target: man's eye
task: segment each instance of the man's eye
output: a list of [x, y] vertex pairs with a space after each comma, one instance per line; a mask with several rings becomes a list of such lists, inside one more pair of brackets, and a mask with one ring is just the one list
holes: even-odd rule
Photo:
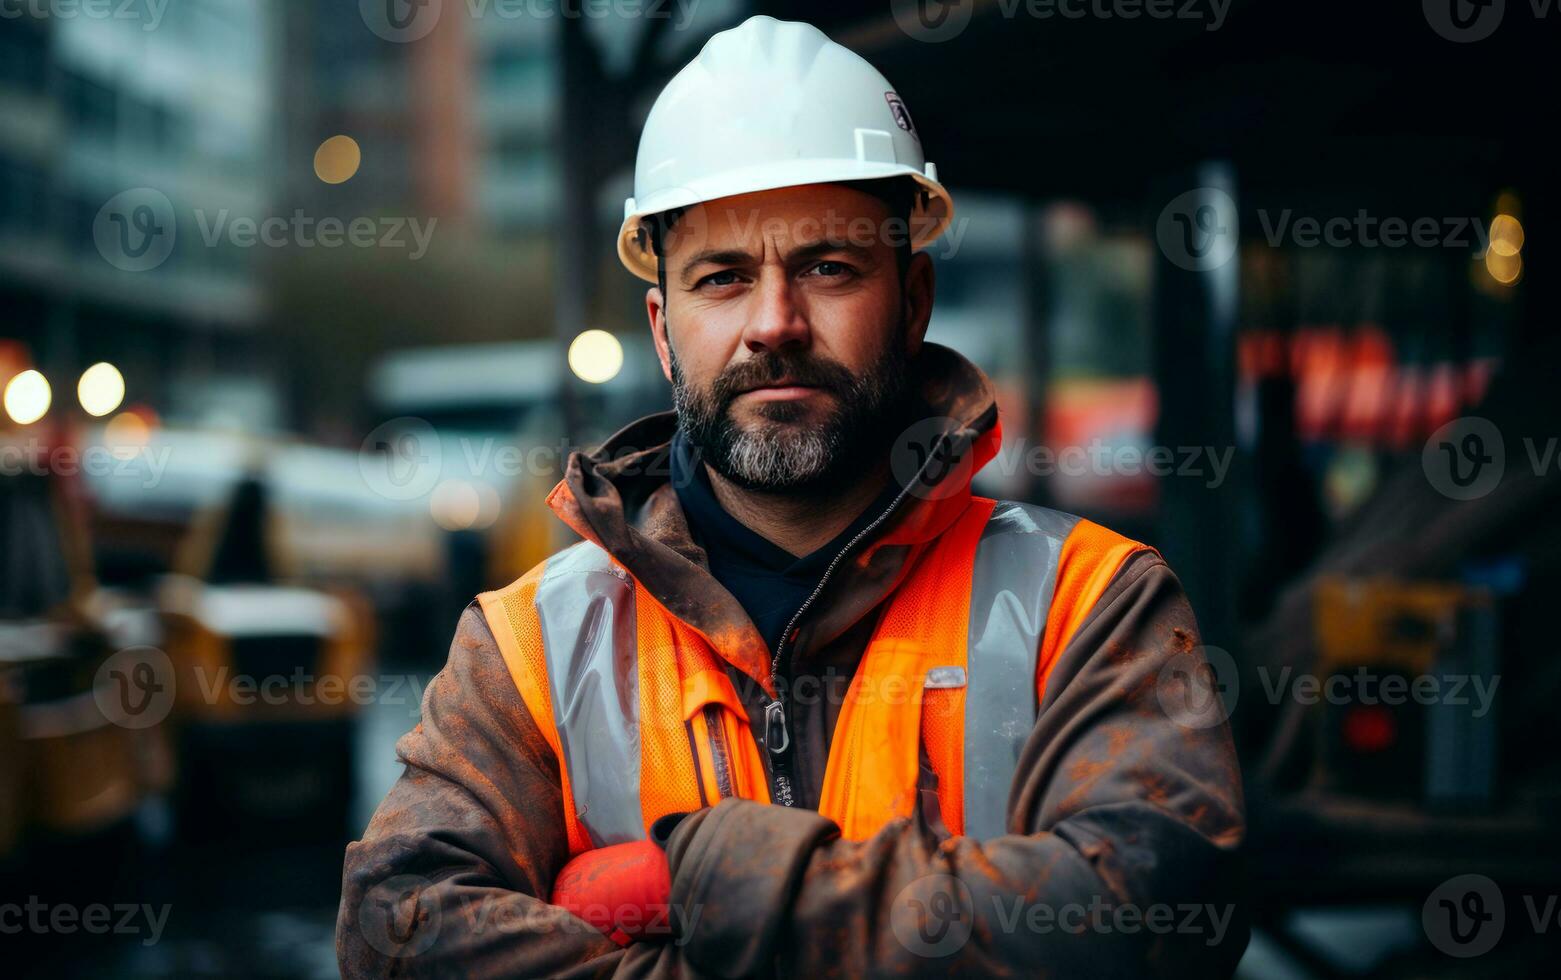
[[824, 261], [813, 267], [807, 274], [830, 278], [847, 275], [852, 271], [851, 267], [842, 262], [834, 261]]
[[732, 270], [723, 270], [703, 277], [696, 284], [696, 288], [707, 286], [724, 286], [736, 284], [739, 280], [738, 274]]

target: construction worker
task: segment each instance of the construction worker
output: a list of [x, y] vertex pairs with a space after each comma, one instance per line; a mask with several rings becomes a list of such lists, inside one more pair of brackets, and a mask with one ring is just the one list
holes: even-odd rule
[[587, 976], [914, 975], [1215, 976], [1232, 974], [1248, 936], [1234, 885], [1244, 828], [1238, 767], [1217, 699], [1187, 696], [1205, 667], [1192, 611], [1159, 554], [1087, 521], [1031, 505], [973, 497], [969, 483], [1001, 441], [992, 384], [958, 353], [923, 341], [935, 295], [929, 245], [951, 222], [954, 207], [899, 96], [875, 69], [810, 26], [758, 17], [715, 37], [663, 90], [646, 121], [617, 250], [629, 270], [646, 281], [649, 328], [677, 410], [634, 421], [593, 452], [573, 454], [546, 503], [582, 540], [464, 612], [445, 667], [426, 690], [421, 724], [397, 745], [406, 769], [346, 858], [337, 947], [344, 975]]

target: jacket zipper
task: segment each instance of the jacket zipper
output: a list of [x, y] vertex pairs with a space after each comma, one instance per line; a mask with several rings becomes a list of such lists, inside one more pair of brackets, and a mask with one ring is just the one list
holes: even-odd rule
[[783, 658], [800, 619], [822, 592], [836, 568], [853, 547], [879, 527], [898, 507], [913, 486], [920, 482], [929, 465], [939, 457], [939, 451], [948, 437], [945, 433], [939, 438], [937, 446], [929, 453], [913, 479], [904, 485], [884, 511], [848, 541], [829, 563], [814, 589], [789, 621], [776, 647], [770, 667], [771, 685], [778, 694], [765, 708], [765, 745], [770, 757], [771, 791], [772, 802], [789, 807], [796, 805], [793, 783], [793, 761], [791, 747], [789, 710], [781, 675]]
[[730, 763], [721, 710], [712, 705], [704, 709], [706, 725], [711, 745], [713, 766], [719, 796], [724, 799], [735, 795], [732, 780]]

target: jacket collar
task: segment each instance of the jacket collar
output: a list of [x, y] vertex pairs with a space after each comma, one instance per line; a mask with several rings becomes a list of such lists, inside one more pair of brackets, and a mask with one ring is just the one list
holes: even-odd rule
[[[773, 696], [769, 675], [771, 652], [739, 603], [709, 572], [705, 554], [694, 541], [670, 480], [670, 442], [676, 427], [675, 412], [651, 415], [629, 424], [592, 452], [571, 453], [563, 477], [546, 498], [550, 507], [572, 530], [603, 548], [638, 581], [657, 603], [701, 634], [723, 658], [758, 681]], [[790, 642], [793, 655], [801, 657], [841, 634], [879, 604], [900, 583], [916, 557], [947, 529], [971, 501], [970, 478], [995, 455], [1002, 435], [991, 381], [967, 359], [942, 345], [926, 343], [913, 362], [925, 410], [892, 447], [892, 469], [903, 486], [895, 502], [837, 566]]]

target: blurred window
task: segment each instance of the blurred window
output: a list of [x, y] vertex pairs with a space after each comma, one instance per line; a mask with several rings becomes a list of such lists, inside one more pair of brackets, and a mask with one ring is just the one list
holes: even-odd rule
[[518, 54], [501, 51], [488, 60], [488, 79], [495, 87], [531, 90], [539, 92], [551, 86], [553, 69], [548, 60], [529, 54]]
[[1152, 249], [1139, 230], [1104, 227], [1092, 209], [1080, 203], [1061, 202], [1046, 210], [1042, 223], [1047, 341], [1045, 399], [1039, 425], [1045, 443], [1060, 459], [1046, 481], [1050, 499], [1069, 510], [1104, 517], [1118, 524], [1151, 513], [1158, 498], [1158, 483], [1144, 468], [1133, 463], [1152, 447], [1159, 412], [1149, 315]]
[[0, 157], [0, 230], [35, 234], [45, 225], [46, 211], [46, 179], [43, 172], [30, 164]]
[[536, 171], [545, 167], [551, 156], [551, 152], [541, 134], [525, 132], [507, 132], [497, 135], [491, 145], [494, 162], [503, 168], [530, 171], [529, 176], [535, 176]]
[[111, 138], [114, 134], [118, 115], [114, 90], [108, 85], [80, 74], [67, 71], [62, 74], [63, 100], [66, 116], [72, 127], [93, 134]]
[[64, 199], [64, 208], [66, 215], [65, 227], [68, 237], [67, 245], [77, 253], [87, 256], [94, 256], [98, 255], [93, 229], [98, 211], [103, 207], [102, 200], [91, 200], [78, 193], [67, 193]]
[[43, 94], [47, 79], [46, 65], [47, 37], [43, 30], [26, 21], [13, 18], [0, 19], [0, 86], [20, 89], [31, 94]]

